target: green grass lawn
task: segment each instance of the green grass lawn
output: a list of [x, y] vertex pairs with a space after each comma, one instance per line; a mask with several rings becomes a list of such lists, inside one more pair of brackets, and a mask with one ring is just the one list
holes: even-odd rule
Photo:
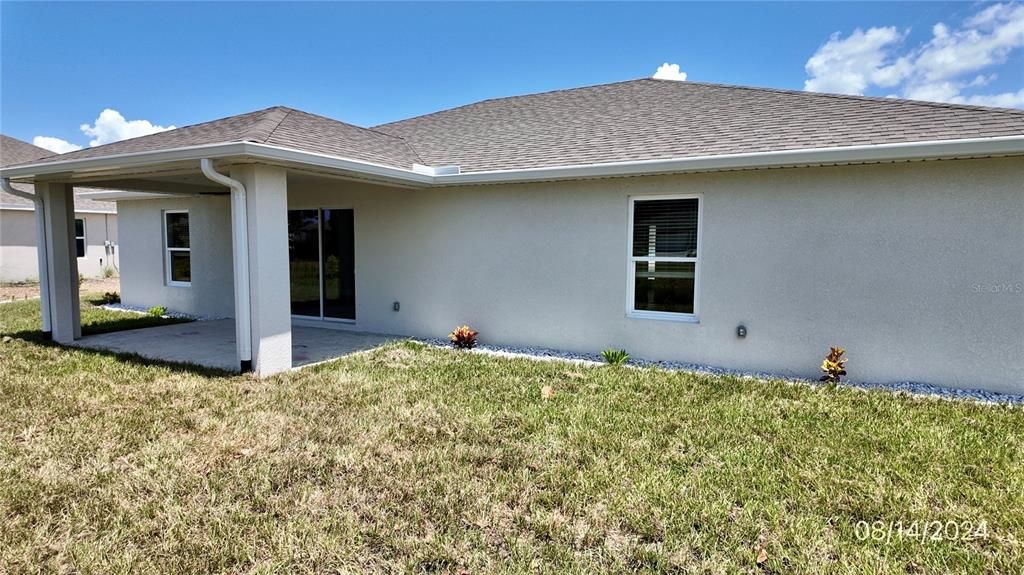
[[[20, 334], [0, 345], [0, 572], [160, 573], [199, 572], [256, 573], [489, 573], [695, 572], [712, 573], [1019, 573], [1024, 561], [1024, 412], [1019, 408], [911, 398], [891, 394], [691, 374], [505, 359], [403, 343], [264, 381], [44, 344], [31, 338], [36, 302], [0, 305], [0, 332]], [[986, 524], [987, 533], [968, 539], [949, 530], [936, 540], [896, 532], [882, 540], [859, 538], [857, 521]], [[98, 327], [109, 317], [86, 302], [82, 320]], [[553, 386], [554, 397], [542, 399], [542, 386]]]

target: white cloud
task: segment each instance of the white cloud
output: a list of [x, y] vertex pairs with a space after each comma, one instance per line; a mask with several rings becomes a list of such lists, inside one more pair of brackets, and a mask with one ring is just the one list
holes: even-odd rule
[[75, 151], [83, 147], [59, 138], [46, 136], [35, 136], [33, 139], [33, 145], [49, 150], [59, 154]]
[[107, 108], [103, 110], [92, 125], [82, 124], [80, 128], [84, 134], [93, 138], [89, 143], [90, 146], [97, 146], [126, 139], [147, 135], [176, 128], [172, 125], [167, 127], [152, 124], [147, 120], [126, 120], [123, 115], [116, 110]]
[[858, 29], [845, 38], [835, 33], [807, 62], [805, 68], [809, 76], [804, 90], [862, 94], [872, 87], [888, 88], [897, 87], [901, 97], [946, 102], [1024, 107], [1023, 91], [998, 94], [964, 94], [965, 89], [982, 87], [995, 79], [995, 75], [983, 73], [986, 69], [1005, 63], [1012, 52], [1024, 46], [1024, 5], [1016, 3], [990, 5], [965, 20], [959, 28], [952, 28], [944, 23], [937, 23], [932, 27], [930, 40], [915, 47], [900, 50], [906, 35], [891, 27], [869, 28], [866, 32]]
[[685, 81], [687, 78], [687, 73], [680, 71], [680, 66], [677, 64], [670, 64], [666, 62], [659, 66], [653, 76], [654, 79], [670, 80], [677, 81]]
[[805, 83], [805, 90], [861, 94], [869, 85], [890, 86], [897, 85], [909, 63], [902, 59], [893, 61], [889, 56], [891, 47], [900, 43], [906, 35], [893, 27], [881, 28], [871, 28], [865, 32], [857, 28], [849, 37], [842, 39], [837, 32], [806, 62], [805, 69], [811, 77]]
[[[92, 125], [88, 124], [81, 124], [80, 129], [85, 135], [91, 137], [89, 146], [95, 146], [173, 129], [173, 125], [166, 127], [152, 124], [149, 120], [126, 120], [122, 114], [116, 110], [107, 108], [103, 110]], [[33, 140], [34, 145], [59, 153], [64, 153], [81, 149], [82, 146], [58, 138], [46, 136], [36, 136]]]
[[975, 95], [964, 97], [959, 97], [953, 100], [953, 102], [985, 106], [1008, 107], [1024, 108], [1024, 88], [1019, 91], [988, 95]]

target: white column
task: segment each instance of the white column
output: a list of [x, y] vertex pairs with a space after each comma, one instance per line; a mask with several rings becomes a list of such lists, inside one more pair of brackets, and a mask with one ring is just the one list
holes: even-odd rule
[[41, 294], [42, 297], [49, 297], [52, 337], [54, 341], [61, 343], [70, 343], [81, 336], [78, 275], [74, 222], [75, 217], [73, 187], [67, 184], [44, 182], [36, 182], [35, 187], [36, 194], [41, 194], [44, 203], [47, 261], [49, 279], [48, 294]]
[[243, 184], [246, 190], [246, 208], [249, 244], [249, 261], [252, 358], [254, 371], [262, 377], [289, 370], [292, 364], [289, 264], [287, 218], [287, 184], [286, 171], [282, 168], [259, 165], [234, 166], [229, 175]]

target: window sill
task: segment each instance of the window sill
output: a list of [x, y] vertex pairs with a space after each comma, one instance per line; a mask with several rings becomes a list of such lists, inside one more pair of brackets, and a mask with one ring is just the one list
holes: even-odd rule
[[632, 319], [637, 319], [663, 321], [681, 323], [700, 324], [698, 316], [691, 314], [686, 314], [666, 312], [634, 311], [628, 311], [626, 317]]
[[189, 282], [167, 282], [167, 287], [172, 287], [187, 288], [191, 287], [191, 283]]

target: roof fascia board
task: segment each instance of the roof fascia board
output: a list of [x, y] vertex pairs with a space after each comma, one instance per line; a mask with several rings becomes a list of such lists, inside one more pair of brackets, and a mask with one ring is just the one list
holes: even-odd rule
[[524, 169], [471, 172], [454, 175], [440, 175], [433, 178], [437, 185], [458, 185], [484, 183], [505, 183], [585, 178], [750, 169], [822, 165], [1000, 156], [1024, 154], [1024, 135], [983, 138], [914, 142], [827, 148], [818, 148], [693, 157], [679, 159], [649, 160]]
[[677, 159], [630, 161], [537, 168], [468, 172], [446, 175], [429, 175], [405, 169], [329, 155], [257, 143], [241, 142], [194, 146], [149, 152], [140, 152], [74, 160], [57, 161], [0, 169], [0, 176], [10, 178], [26, 178], [68, 173], [127, 168], [208, 158], [219, 159], [236, 157], [257, 160], [291, 163], [347, 172], [422, 186], [445, 186], [490, 183], [508, 183], [568, 179], [820, 165], [1017, 155], [1024, 154], [1024, 135], [998, 137], [882, 144], [828, 148], [819, 148], [694, 157]]
[[0, 168], [0, 175], [10, 178], [34, 177], [77, 172], [84, 173], [95, 171], [106, 171], [148, 166], [158, 164], [194, 160], [198, 160], [204, 157], [222, 157], [244, 154], [246, 143], [241, 142], [191, 146], [156, 151], [136, 152], [89, 158], [53, 161], [5, 168]]
[[0, 176], [10, 178], [43, 177], [54, 174], [85, 173], [96, 171], [109, 171], [185, 161], [197, 161], [205, 158], [220, 159], [233, 157], [311, 165], [323, 168], [350, 172], [380, 178], [425, 185], [432, 183], [432, 176], [385, 165], [271, 145], [247, 142], [226, 143], [185, 147], [147, 152], [138, 152], [97, 157], [48, 162], [5, 168], [0, 168]]

